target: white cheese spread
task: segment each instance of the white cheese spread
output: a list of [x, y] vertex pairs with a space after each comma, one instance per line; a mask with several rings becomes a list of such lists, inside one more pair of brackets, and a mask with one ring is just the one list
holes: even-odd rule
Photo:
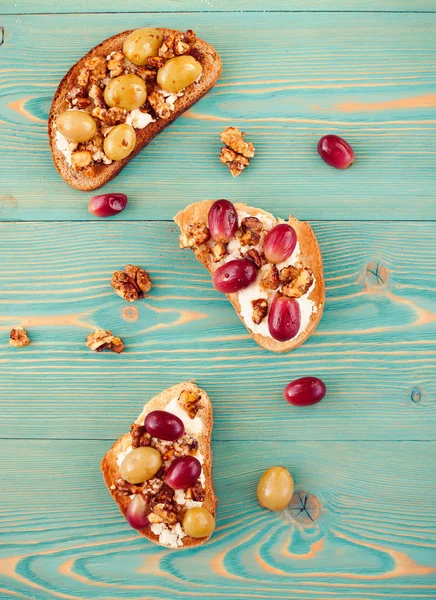
[[186, 433], [187, 433], [195, 437], [201, 434], [203, 428], [203, 424], [201, 419], [199, 416], [195, 416], [193, 420], [190, 418], [187, 412], [183, 407], [178, 400], [178, 397], [174, 397], [169, 403], [166, 407], [165, 410], [175, 415], [181, 419], [184, 425]]
[[71, 157], [73, 151], [78, 145], [73, 142], [69, 141], [60, 131], [56, 129], [55, 138], [56, 146], [59, 151], [65, 156], [66, 162], [70, 165], [72, 164]]

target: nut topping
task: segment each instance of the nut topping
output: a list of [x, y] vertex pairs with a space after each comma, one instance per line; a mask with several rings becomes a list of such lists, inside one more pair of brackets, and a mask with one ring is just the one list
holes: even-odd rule
[[261, 298], [256, 300], [252, 301], [253, 311], [252, 319], [255, 324], [259, 325], [268, 313], [268, 304], [267, 299]]
[[171, 511], [165, 504], [159, 503], [154, 506], [153, 513], [161, 517], [161, 521], [170, 525], [174, 525], [178, 521], [176, 513]]
[[168, 119], [172, 113], [172, 105], [166, 102], [164, 96], [156, 91], [154, 91], [148, 95], [147, 99], [151, 107], [158, 117], [164, 120]]
[[71, 156], [71, 161], [73, 166], [76, 170], [89, 166], [92, 161], [92, 155], [90, 151], [86, 150], [80, 150], [82, 151], [73, 152]]
[[108, 109], [103, 108], [96, 106], [92, 111], [92, 116], [100, 120], [106, 125], [110, 127], [114, 126], [118, 124], [125, 123], [127, 115], [127, 111], [120, 107], [112, 107]]
[[10, 335], [9, 344], [14, 347], [25, 347], [30, 344], [30, 340], [25, 329], [21, 327], [18, 327], [11, 330]]
[[94, 351], [100, 352], [105, 348], [118, 354], [124, 351], [124, 344], [121, 338], [113, 336], [110, 330], [104, 331], [106, 330], [99, 329], [94, 332], [88, 335], [86, 339], [86, 343], [87, 347]]
[[255, 149], [253, 144], [244, 141], [245, 133], [234, 127], [229, 127], [220, 134], [221, 141], [227, 146], [221, 149], [220, 158], [221, 162], [227, 165], [234, 177], [238, 176], [250, 163], [249, 158], [254, 157]]
[[245, 217], [241, 223], [240, 231], [237, 232], [237, 237], [239, 238], [241, 245], [256, 245], [259, 243], [261, 235], [263, 228], [262, 224], [257, 217]]
[[132, 440], [132, 447], [135, 448], [149, 446], [151, 445], [151, 436], [146, 432], [145, 427], [135, 423], [131, 425], [130, 432]]
[[225, 243], [221, 242], [216, 242], [215, 245], [210, 248], [209, 251], [212, 256], [212, 258], [215, 263], [220, 261], [228, 254], [227, 250], [227, 246]]
[[310, 269], [301, 267], [296, 276], [293, 280], [283, 286], [281, 290], [282, 294], [292, 298], [299, 298], [308, 292], [313, 283], [313, 274]]
[[188, 248], [197, 249], [201, 245], [206, 242], [210, 239], [210, 233], [208, 227], [202, 223], [199, 222], [191, 224], [188, 228], [188, 232], [181, 234], [180, 239], [180, 248]]
[[280, 284], [279, 276], [277, 267], [273, 264], [269, 264], [268, 268], [264, 272], [261, 282], [264, 288], [272, 290], [276, 290]]
[[291, 265], [290, 266], [284, 267], [280, 270], [279, 278], [282, 283], [288, 283], [297, 277], [299, 271], [298, 267]]
[[109, 76], [112, 78], [122, 75], [124, 72], [124, 53], [116, 51], [111, 54], [109, 59], [107, 62], [107, 67], [110, 71]]
[[194, 419], [198, 411], [201, 407], [201, 396], [196, 392], [188, 390], [183, 390], [179, 397], [179, 403], [184, 407], [188, 414], [191, 419]]
[[137, 266], [131, 265], [125, 265], [125, 271], [115, 271], [112, 277], [111, 284], [117, 294], [128, 302], [132, 302], [144, 297], [144, 293], [150, 291], [152, 284], [151, 280], [147, 272], [143, 269]]
[[257, 251], [255, 249], [251, 249], [246, 252], [242, 254], [243, 257], [251, 261], [259, 268], [264, 264], [264, 261]]

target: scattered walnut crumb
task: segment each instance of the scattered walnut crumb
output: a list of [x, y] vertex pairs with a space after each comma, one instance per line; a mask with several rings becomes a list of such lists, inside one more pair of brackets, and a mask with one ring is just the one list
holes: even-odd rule
[[131, 425], [130, 432], [132, 440], [132, 447], [135, 448], [149, 446], [151, 445], [151, 436], [146, 432], [145, 427], [135, 423]]
[[220, 156], [220, 161], [224, 164], [226, 164], [234, 177], [237, 177], [250, 163], [249, 159], [254, 157], [255, 149], [254, 145], [244, 140], [245, 133], [234, 127], [229, 127], [220, 134], [221, 141], [227, 145], [221, 149]]
[[24, 347], [30, 345], [30, 339], [25, 329], [21, 327], [11, 329], [10, 335], [9, 344], [14, 347]]
[[156, 91], [153, 91], [147, 98], [149, 104], [158, 117], [164, 120], [168, 119], [171, 116], [173, 108], [172, 105], [166, 102], [164, 96]]
[[132, 302], [144, 297], [144, 294], [150, 291], [152, 284], [151, 279], [146, 271], [138, 266], [129, 264], [124, 267], [124, 271], [115, 271], [112, 277], [111, 284], [117, 294], [128, 302]]
[[194, 391], [187, 390], [183, 390], [179, 396], [179, 400], [180, 404], [184, 407], [188, 414], [191, 419], [194, 419], [198, 411], [201, 407], [201, 395]]
[[103, 108], [96, 106], [92, 111], [92, 116], [100, 120], [106, 125], [110, 127], [114, 126], [118, 124], [125, 123], [127, 115], [127, 110], [120, 107], [112, 107], [108, 109]]
[[255, 264], [260, 269], [262, 265], [265, 264], [265, 259], [264, 257], [260, 255], [258, 251], [253, 248], [242, 254], [243, 257], [249, 260]]
[[283, 285], [281, 289], [282, 294], [292, 298], [299, 298], [308, 292], [313, 283], [313, 274], [310, 269], [301, 267], [298, 271], [296, 275], [290, 282]]
[[124, 53], [116, 51], [111, 54], [109, 59], [107, 62], [107, 67], [110, 73], [109, 74], [111, 78], [118, 77], [124, 73]]
[[259, 299], [252, 301], [253, 310], [252, 319], [255, 324], [260, 324], [267, 314], [268, 312], [268, 304], [267, 300], [263, 298], [259, 298]]
[[176, 56], [187, 54], [191, 48], [191, 44], [195, 42], [195, 35], [192, 30], [188, 30], [184, 35], [182, 32], [171, 33], [164, 37], [164, 41], [159, 51], [159, 57], [170, 59]]
[[[171, 510], [170, 507], [163, 503], [159, 503], [154, 505], [153, 512], [152, 514], [155, 514], [161, 517], [161, 522], [168, 523], [166, 524], [172, 525], [176, 523], [178, 519], [176, 513]], [[152, 522], [150, 519], [151, 514], [148, 519]]]
[[280, 283], [279, 277], [278, 270], [275, 264], [270, 264], [263, 274], [262, 280], [261, 282], [263, 287], [271, 290], [275, 290], [279, 287]]
[[280, 271], [279, 278], [282, 283], [288, 283], [297, 277], [299, 270], [296, 266], [290, 265], [291, 266], [283, 267]]
[[105, 348], [109, 350], [119, 354], [123, 351], [125, 347], [123, 341], [118, 337], [113, 336], [110, 330], [104, 331], [106, 330], [99, 329], [94, 332], [88, 335], [86, 339], [86, 343], [87, 347], [94, 351], [100, 352]]

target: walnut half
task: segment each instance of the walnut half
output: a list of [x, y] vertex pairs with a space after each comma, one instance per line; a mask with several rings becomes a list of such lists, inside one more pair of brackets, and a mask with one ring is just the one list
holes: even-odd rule
[[263, 298], [259, 298], [259, 299], [252, 301], [253, 310], [252, 319], [255, 324], [260, 324], [268, 313], [268, 304], [267, 300]]
[[25, 347], [30, 344], [30, 340], [25, 329], [21, 327], [18, 327], [11, 330], [10, 335], [9, 344], [14, 347]]
[[234, 177], [238, 176], [250, 163], [249, 159], [254, 157], [255, 149], [254, 145], [244, 140], [245, 133], [234, 127], [229, 127], [220, 134], [220, 139], [226, 146], [221, 149], [220, 160], [223, 164], [226, 164]]
[[201, 407], [201, 395], [196, 392], [188, 390], [183, 390], [179, 396], [179, 400], [180, 404], [184, 407], [188, 414], [191, 419], [194, 419], [198, 411]]
[[299, 298], [308, 292], [311, 287], [313, 283], [313, 274], [311, 270], [300, 265], [300, 269], [295, 269], [297, 272], [293, 278], [289, 283], [284, 284], [281, 289], [282, 294], [292, 298]]
[[100, 352], [105, 348], [109, 350], [119, 354], [123, 351], [125, 347], [123, 342], [120, 337], [113, 336], [110, 330], [104, 331], [106, 330], [99, 329], [94, 332], [88, 335], [86, 339], [86, 343], [87, 347], [94, 351]]
[[124, 271], [118, 271], [114, 272], [111, 280], [111, 284], [117, 294], [125, 300], [129, 302], [132, 302], [144, 297], [144, 294], [151, 290], [152, 284], [151, 279], [146, 271], [138, 266], [129, 264], [125, 266]]

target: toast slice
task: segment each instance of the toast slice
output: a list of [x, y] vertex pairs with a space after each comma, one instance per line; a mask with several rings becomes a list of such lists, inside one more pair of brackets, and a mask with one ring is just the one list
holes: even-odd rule
[[[217, 502], [214, 492], [212, 473], [211, 435], [213, 422], [211, 403], [206, 393], [191, 382], [183, 382], [162, 392], [146, 403], [141, 413], [132, 426], [131, 432], [121, 436], [104, 457], [101, 462], [101, 470], [109, 491], [124, 517], [134, 493], [142, 493], [152, 506], [164, 502], [166, 510], [177, 515], [177, 523], [171, 526], [165, 522], [152, 524], [137, 532], [155, 543], [166, 547], [179, 549], [201, 545], [207, 541], [208, 537], [194, 538], [184, 534], [180, 524], [185, 511], [189, 508], [203, 506], [215, 517]], [[161, 453], [163, 458], [163, 468], [149, 481], [139, 485], [130, 484], [121, 478], [119, 466], [132, 447], [151, 445]], [[195, 488], [173, 492], [162, 480], [163, 473], [170, 464], [173, 458], [188, 454], [197, 457], [202, 464], [202, 471]], [[150, 437], [143, 426], [146, 415], [155, 410], [164, 410], [178, 416], [185, 425], [185, 435], [175, 442], [167, 442]], [[165, 452], [172, 457], [165, 461]]]
[[[220, 56], [211, 45], [198, 38], [192, 38], [193, 32], [186, 32], [191, 34], [188, 53], [201, 63], [203, 71], [199, 80], [186, 87], [180, 95], [171, 96], [171, 104], [166, 112], [170, 115], [161, 118], [149, 104], [147, 99], [145, 106], [140, 109], [151, 116], [154, 120], [137, 128], [133, 122], [136, 135], [136, 144], [130, 155], [121, 160], [114, 160], [108, 165], [102, 155], [102, 135], [112, 122], [101, 122], [97, 119], [97, 136], [94, 144], [80, 144], [78, 150], [90, 150], [93, 158], [91, 163], [82, 168], [74, 168], [71, 164], [71, 153], [77, 149], [63, 137], [57, 139], [56, 120], [60, 113], [75, 108], [91, 113], [96, 107], [107, 108], [98, 89], [94, 88], [89, 97], [93, 80], [102, 91], [109, 80], [110, 71], [105, 71], [103, 62], [103, 71], [94, 71], [88, 67], [94, 63], [103, 58], [107, 61], [114, 52], [122, 52], [124, 40], [132, 30], [125, 31], [107, 39], [92, 49], [69, 70], [60, 83], [54, 97], [49, 114], [48, 129], [51, 150], [55, 166], [60, 174], [67, 183], [76, 189], [86, 191], [97, 189], [116, 176], [132, 158], [146, 146], [181, 114], [190, 108], [212, 88], [220, 76], [222, 66]], [[146, 78], [147, 89], [149, 98], [151, 92], [158, 90], [155, 76], [150, 78], [150, 73], [145, 74], [145, 69], [136, 66], [124, 59], [126, 66], [124, 73], [134, 73]], [[158, 28], [166, 39], [172, 39], [176, 35], [184, 35], [174, 29]], [[82, 106], [90, 99], [91, 105]], [[91, 78], [82, 86], [87, 76]], [[170, 101], [165, 96], [165, 102]]]
[[[212, 275], [227, 260], [238, 258], [251, 258], [245, 253], [255, 250], [262, 262], [257, 265], [259, 269], [257, 280], [248, 287], [238, 292], [227, 294], [239, 317], [255, 340], [261, 347], [273, 352], [287, 352], [301, 345], [313, 333], [321, 318], [325, 301], [325, 291], [321, 253], [314, 233], [308, 223], [302, 222], [291, 216], [288, 222], [294, 229], [297, 235], [297, 245], [291, 257], [279, 267], [290, 265], [303, 270], [312, 277], [310, 287], [297, 300], [300, 306], [301, 318], [301, 326], [296, 336], [288, 341], [280, 342], [273, 338], [269, 332], [267, 312], [259, 324], [253, 321], [253, 301], [262, 298], [267, 300], [269, 311], [274, 293], [283, 291], [284, 285], [281, 281], [278, 288], [272, 289], [264, 287], [262, 280], [270, 266], [263, 256], [262, 247], [266, 233], [282, 220], [278, 220], [271, 214], [263, 210], [239, 203], [234, 204], [237, 212], [239, 228], [235, 236], [224, 249], [210, 239], [204, 241], [208, 236], [208, 214], [214, 200], [193, 203], [177, 214], [174, 219], [181, 231], [181, 247], [191, 247], [197, 258]], [[241, 245], [239, 236], [243, 219], [254, 216], [261, 222], [263, 230], [258, 245]], [[203, 232], [203, 237], [198, 237], [195, 241], [195, 231]], [[217, 249], [224, 251], [217, 255]]]

